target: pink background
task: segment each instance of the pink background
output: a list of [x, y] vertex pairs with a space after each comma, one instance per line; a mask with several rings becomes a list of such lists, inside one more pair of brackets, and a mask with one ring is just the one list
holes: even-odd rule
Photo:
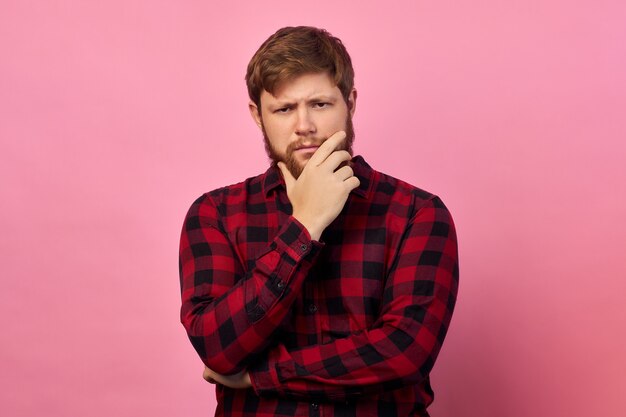
[[624, 416], [626, 385], [626, 9], [624, 1], [454, 1], [342, 2], [234, 2], [220, 7], [206, 1], [0, 1], [0, 245], [2, 289], [0, 293], [0, 416], [207, 416], [214, 410], [213, 388], [201, 380], [201, 366], [178, 321], [179, 298], [177, 252], [180, 227], [189, 204], [203, 192], [262, 172], [268, 166], [259, 133], [249, 117], [243, 79], [246, 63], [263, 40], [281, 26], [303, 24], [323, 26], [342, 39], [352, 55], [357, 75], [356, 150], [378, 169], [440, 194], [454, 214], [460, 238], [461, 292], [449, 335], [432, 376], [437, 398], [431, 410], [433, 417]]

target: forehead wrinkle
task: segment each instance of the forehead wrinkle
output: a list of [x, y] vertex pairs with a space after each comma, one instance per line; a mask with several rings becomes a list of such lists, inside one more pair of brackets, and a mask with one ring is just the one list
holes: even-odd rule
[[295, 94], [300, 95], [301, 91], [305, 90], [302, 97], [286, 95], [285, 90], [292, 89], [294, 85], [298, 85], [297, 80], [307, 76], [315, 76], [315, 74], [306, 74], [292, 80], [283, 82], [275, 88], [273, 93], [266, 90], [264, 92], [272, 96], [276, 100], [280, 101], [295, 102], [310, 100], [313, 97], [317, 95], [323, 95], [326, 97], [334, 97], [337, 93], [341, 95], [338, 87], [328, 75], [322, 78], [326, 82], [320, 82], [314, 83], [310, 92], [306, 91], [311, 84], [304, 85], [299, 88], [296, 87]]
[[278, 94], [272, 96], [275, 101], [284, 102], [302, 102], [313, 101], [321, 99], [331, 99], [335, 98], [335, 94], [331, 91], [324, 91], [327, 89], [322, 89], [316, 88], [314, 91], [300, 95], [296, 91], [296, 95], [291, 95], [276, 93]]

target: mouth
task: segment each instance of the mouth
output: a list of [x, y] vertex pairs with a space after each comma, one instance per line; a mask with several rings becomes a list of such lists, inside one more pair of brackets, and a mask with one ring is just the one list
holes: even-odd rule
[[304, 154], [311, 153], [311, 154], [315, 152], [319, 147], [320, 146], [311, 145], [309, 146], [304, 146], [296, 148], [295, 152], [299, 154]]

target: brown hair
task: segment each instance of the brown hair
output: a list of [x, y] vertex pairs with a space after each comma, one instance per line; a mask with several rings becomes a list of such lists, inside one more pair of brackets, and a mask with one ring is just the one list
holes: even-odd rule
[[349, 54], [339, 38], [334, 37], [325, 30], [313, 27], [300, 26], [298, 27], [284, 27], [268, 38], [255, 53], [248, 65], [246, 76], [246, 82], [250, 99], [255, 103], [260, 111], [260, 96], [264, 89], [273, 95], [280, 83], [307, 73], [327, 72], [340, 90], [346, 103], [354, 84], [354, 72]]

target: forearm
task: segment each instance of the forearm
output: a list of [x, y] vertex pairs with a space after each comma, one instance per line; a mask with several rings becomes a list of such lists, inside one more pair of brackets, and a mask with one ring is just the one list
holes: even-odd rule
[[232, 246], [224, 234], [207, 218], [202, 217], [200, 221], [188, 221], [181, 238], [180, 267], [182, 297], [181, 320], [194, 347], [205, 364], [214, 371], [226, 375], [238, 372], [245, 366], [247, 358], [266, 348], [273, 332], [281, 325], [300, 289], [307, 273], [319, 251], [320, 244], [312, 241], [302, 226], [292, 218], [285, 224], [265, 251], [255, 261], [253, 266], [246, 272], [233, 251]]
[[458, 291], [458, 256], [454, 226], [446, 208], [439, 200], [430, 202], [415, 215], [406, 231], [395, 262], [387, 274], [380, 313], [376, 321], [368, 328], [328, 343], [290, 349], [280, 345], [272, 349], [263, 360], [251, 369], [252, 384], [259, 395], [275, 395], [304, 398], [339, 400], [395, 389], [403, 385], [420, 383], [429, 373], [439, 352], [449, 326]]
[[295, 349], [287, 349], [282, 344], [272, 349], [264, 360], [249, 370], [254, 388], [260, 396], [273, 395], [310, 400], [347, 400], [395, 389], [405, 385], [418, 384], [428, 375], [436, 359], [449, 324], [451, 311], [441, 320], [420, 323], [409, 318], [383, 323], [380, 327], [360, 332], [341, 339], [337, 339], [330, 343]]

